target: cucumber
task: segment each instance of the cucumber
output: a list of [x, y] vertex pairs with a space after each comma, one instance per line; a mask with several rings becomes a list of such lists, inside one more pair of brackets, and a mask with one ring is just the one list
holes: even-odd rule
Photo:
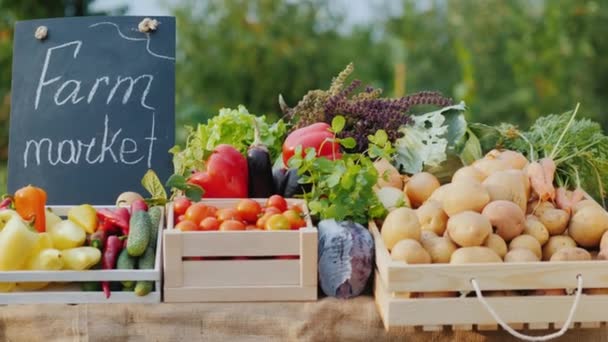
[[[135, 257], [130, 256], [127, 250], [123, 249], [120, 253], [117, 260], [116, 269], [135, 269], [136, 264], [137, 260]], [[124, 287], [129, 288], [133, 288], [135, 282], [130, 280], [126, 280], [128, 281], [122, 281], [123, 288]]]
[[158, 231], [162, 215], [162, 210], [160, 206], [153, 206], [155, 207], [151, 207], [148, 211], [149, 217], [150, 215], [152, 225], [151, 228], [150, 240], [149, 245], [154, 248], [156, 248], [158, 235]]
[[[151, 247], [148, 247], [145, 252], [138, 260], [138, 269], [154, 269], [155, 263], [155, 249]], [[154, 285], [154, 281], [138, 281], [135, 286], [134, 291], [136, 295], [140, 296], [144, 296], [150, 293], [153, 289]]]
[[143, 255], [148, 246], [152, 229], [152, 223], [149, 214], [145, 211], [137, 211], [131, 215], [130, 221], [129, 234], [127, 240], [127, 250], [129, 255], [137, 257]]
[[101, 283], [96, 281], [91, 281], [93, 282], [82, 282], [80, 283], [82, 291], [93, 292], [101, 291]]

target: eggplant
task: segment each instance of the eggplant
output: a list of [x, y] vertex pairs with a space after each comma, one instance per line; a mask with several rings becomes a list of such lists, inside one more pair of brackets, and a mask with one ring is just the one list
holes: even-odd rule
[[272, 166], [270, 154], [268, 148], [262, 143], [258, 126], [256, 121], [254, 119], [254, 141], [248, 149], [247, 154], [248, 178], [248, 194], [250, 198], [265, 198], [270, 197], [273, 193], [273, 185], [274, 187]]
[[283, 190], [283, 197], [288, 198], [292, 198], [296, 195], [301, 195], [311, 190], [311, 184], [300, 184], [299, 181], [300, 177], [298, 174], [297, 169], [289, 169], [286, 173], [286, 179], [285, 184]]
[[287, 178], [287, 169], [283, 168], [277, 168], [273, 170], [273, 194], [277, 194], [283, 196], [284, 194], [285, 185]]

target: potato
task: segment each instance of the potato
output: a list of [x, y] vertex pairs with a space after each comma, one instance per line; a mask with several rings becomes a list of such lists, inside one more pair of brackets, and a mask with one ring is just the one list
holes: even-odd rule
[[436, 189], [440, 187], [440, 184], [437, 178], [433, 175], [427, 172], [421, 172], [415, 174], [410, 178], [405, 187], [406, 193], [409, 198], [412, 205], [416, 208], [424, 203], [433, 193]]
[[512, 168], [509, 163], [503, 160], [483, 158], [476, 161], [471, 165], [476, 168], [487, 176], [489, 176], [495, 172], [507, 170]]
[[446, 193], [446, 189], [450, 189], [449, 188], [450, 183], [442, 185], [440, 187], [435, 190], [427, 200], [427, 202], [431, 201], [435, 201], [441, 204]]
[[457, 250], [458, 246], [447, 237], [436, 237], [436, 238], [424, 240], [422, 241], [422, 245], [425, 249], [430, 255], [433, 263], [449, 263], [452, 253]]
[[527, 203], [530, 193], [530, 185], [526, 174], [520, 170], [507, 170], [493, 173], [484, 180], [482, 184], [488, 192], [490, 196], [490, 201], [504, 200], [513, 202], [519, 206], [523, 213], [527, 207]]
[[549, 233], [545, 226], [544, 226], [536, 216], [532, 215], [527, 215], [526, 220], [524, 225], [524, 229], [523, 233], [532, 236], [537, 239], [541, 246], [547, 242], [549, 238]]
[[468, 211], [472, 211], [481, 212], [490, 200], [489, 195], [486, 190], [481, 184], [472, 182], [461, 182], [459, 183], [452, 183], [445, 185], [441, 199], [441, 204], [443, 209], [448, 216], [452, 216], [461, 212]]
[[505, 150], [501, 151], [495, 149], [487, 153], [485, 157], [487, 159], [495, 159], [504, 161], [509, 164], [510, 167], [514, 169], [524, 169], [528, 162], [527, 158], [523, 155], [521, 153], [509, 150]]
[[600, 241], [599, 248], [601, 250], [607, 250], [608, 252], [608, 231], [605, 231], [602, 236]]
[[422, 230], [421, 232], [420, 241], [423, 245], [425, 241], [435, 239], [439, 237], [435, 232], [428, 230]]
[[450, 261], [451, 264], [485, 263], [502, 262], [502, 260], [498, 254], [488, 247], [483, 247], [476, 246], [472, 247], [465, 247], [457, 249], [452, 255]]
[[513, 250], [522, 248], [527, 249], [533, 252], [537, 257], [539, 261], [542, 257], [542, 249], [541, 245], [536, 238], [530, 235], [523, 234], [514, 238], [509, 245], [509, 250]]
[[466, 166], [457, 170], [452, 177], [452, 183], [467, 181], [470, 182], [476, 182], [480, 183], [484, 181], [487, 176], [482, 172], [478, 169], [472, 166]]
[[561, 209], [547, 208], [545, 206], [541, 206], [542, 210], [537, 210], [536, 214], [540, 221], [546, 228], [550, 235], [558, 235], [563, 234], [567, 227], [568, 226], [569, 216], [567, 212]]
[[536, 289], [532, 294], [532, 295], [539, 296], [562, 296], [566, 295], [566, 293], [565, 289]]
[[583, 290], [583, 293], [590, 295], [608, 295], [608, 288], [587, 288]]
[[401, 207], [390, 212], [386, 217], [381, 230], [381, 236], [387, 248], [391, 250], [396, 243], [404, 239], [409, 239], [420, 240], [420, 225], [418, 219], [414, 210], [409, 208]]
[[578, 245], [589, 248], [599, 246], [605, 232], [608, 231], [608, 214], [605, 210], [598, 206], [593, 206], [589, 205], [578, 210], [572, 217], [568, 226], [568, 234], [576, 241]]
[[586, 199], [576, 203], [572, 209], [572, 214], [574, 214], [581, 209], [588, 206], [594, 206], [602, 208], [596, 201], [590, 199]]
[[594, 259], [599, 260], [608, 260], [608, 249], [603, 249], [598, 252]]
[[483, 244], [483, 246], [490, 248], [496, 252], [501, 258], [504, 258], [508, 251], [506, 242], [499, 235], [491, 233], [486, 239]]
[[374, 162], [374, 166], [378, 173], [378, 178], [376, 186], [380, 188], [388, 186], [396, 188], [400, 190], [403, 188], [403, 178], [398, 171], [387, 159], [381, 158]]
[[485, 240], [492, 232], [492, 227], [489, 220], [487, 218], [476, 212], [470, 211], [464, 211], [449, 218], [447, 225], [447, 231], [450, 239], [460, 246], [464, 247], [477, 246], [481, 246]]
[[525, 227], [525, 217], [523, 212], [515, 203], [504, 200], [490, 202], [483, 210], [482, 215], [487, 218], [496, 229], [496, 233], [502, 237], [505, 241], [509, 241], [522, 233]]
[[409, 264], [424, 264], [431, 263], [431, 257], [429, 253], [422, 247], [418, 241], [411, 239], [400, 240], [397, 244], [395, 244], [391, 252], [391, 256], [392, 260], [403, 261]]
[[590, 253], [586, 250], [582, 248], [576, 247], [564, 247], [555, 252], [551, 257], [549, 261], [579, 261], [592, 260]]
[[547, 261], [551, 259], [552, 255], [560, 249], [568, 247], [576, 247], [576, 243], [571, 237], [564, 235], [557, 235], [555, 236], [551, 236], [547, 242], [543, 247], [542, 251], [543, 255], [543, 260]]
[[393, 187], [388, 186], [377, 189], [373, 189], [378, 199], [387, 211], [392, 211], [397, 208], [402, 207], [411, 207], [409, 199], [403, 191]]
[[414, 298], [418, 297], [418, 294], [414, 292], [393, 292], [392, 295], [393, 298], [402, 299], [407, 299]]
[[537, 256], [534, 252], [529, 249], [525, 248], [519, 248], [510, 250], [505, 256], [503, 261], [511, 263], [514, 262], [533, 262], [540, 261], [540, 257]]
[[420, 223], [422, 231], [429, 230], [434, 232], [438, 235], [443, 235], [447, 225], [448, 217], [442, 208], [440, 203], [432, 200], [426, 202], [416, 209], [416, 214]]

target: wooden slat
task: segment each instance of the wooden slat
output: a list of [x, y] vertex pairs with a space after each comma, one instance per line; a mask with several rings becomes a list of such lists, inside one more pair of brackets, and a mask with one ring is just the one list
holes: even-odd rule
[[[372, 220], [369, 224], [369, 229], [374, 239], [375, 251], [375, 260], [377, 271], [384, 282], [384, 283], [388, 283], [388, 272], [389, 266], [394, 264], [394, 262], [391, 258], [387, 248], [384, 243], [377, 226]], [[403, 292], [411, 292], [409, 291], [400, 291]]]
[[452, 325], [452, 330], [457, 331], [470, 331], [473, 329], [473, 325], [469, 324], [462, 324], [458, 325]]
[[133, 280], [160, 280], [160, 272], [155, 270], [87, 270], [85, 271], [4, 271], [0, 272], [0, 282], [62, 282], [95, 281], [110, 281]]
[[212, 232], [168, 232], [171, 234], [182, 234], [183, 238], [183, 245], [182, 256], [186, 257], [211, 256], [267, 256], [296, 255], [300, 255], [300, 235], [299, 231], [216, 231]]
[[531, 330], [545, 330], [549, 329], [549, 323], [547, 322], [535, 322], [531, 323], [528, 323], [528, 329]]
[[317, 278], [318, 276], [318, 234], [316, 229], [307, 228], [300, 230], [300, 274], [300, 286], [316, 286], [318, 282]]
[[580, 325], [581, 328], [587, 328], [585, 329], [592, 328], [600, 328], [601, 326], [601, 322], [581, 322]]
[[498, 324], [479, 324], [481, 325], [477, 325], [477, 330], [480, 331], [494, 331], [499, 330], [499, 328]]
[[241, 286], [245, 287], [250, 286], [296, 286], [300, 284], [299, 260], [205, 260], [201, 261], [183, 261], [183, 287], [232, 287]]
[[[497, 324], [493, 318], [480, 303], [476, 298], [445, 298], [401, 299], [391, 298], [389, 293], [383, 286], [381, 278], [376, 274], [375, 289], [376, 301], [386, 327], [435, 325], [440, 324], [446, 325]], [[495, 297], [487, 298], [488, 302], [503, 320], [509, 324], [526, 322], [534, 324], [565, 321], [574, 299], [570, 296], [511, 296], [509, 297]], [[608, 320], [608, 310], [597, 310], [608, 305], [608, 295], [598, 295], [594, 296], [582, 296], [577, 310], [575, 314], [575, 322], [599, 322]]]
[[165, 286], [176, 287], [180, 287], [183, 283], [182, 242], [183, 235], [182, 234], [170, 231], [164, 231], [164, 247], [163, 251], [164, 255], [163, 261], [164, 271], [164, 278]]
[[443, 325], [426, 325], [422, 326], [422, 331], [431, 332], [443, 331]]
[[308, 287], [290, 286], [280, 287], [267, 286], [263, 287], [249, 287], [193, 288], [188, 287], [178, 288], [164, 288], [164, 302], [226, 302], [245, 301], [249, 302], [266, 301], [313, 301], [317, 299], [317, 287]]
[[[555, 322], [554, 324], [554, 328], [557, 329], [561, 329], [563, 327], [564, 323], [565, 322]], [[575, 323], [573, 322], [572, 322], [569, 327], [569, 329], [573, 329], [575, 327]]]

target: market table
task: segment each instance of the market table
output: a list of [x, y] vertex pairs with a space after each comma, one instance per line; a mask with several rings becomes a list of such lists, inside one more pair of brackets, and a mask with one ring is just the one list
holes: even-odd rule
[[[218, 341], [434, 341], [440, 340], [461, 341], [514, 341], [505, 331], [471, 332], [425, 332], [408, 329], [386, 333], [383, 327], [372, 297], [363, 296], [347, 301], [328, 298], [308, 303], [248, 303], [144, 304], [35, 305], [11, 305], [0, 308], [0, 341], [197, 341], [201, 340]], [[604, 327], [600, 329], [579, 329], [570, 331], [564, 336], [553, 341], [608, 341], [608, 329]], [[536, 331], [531, 334], [545, 334], [547, 331]]]

